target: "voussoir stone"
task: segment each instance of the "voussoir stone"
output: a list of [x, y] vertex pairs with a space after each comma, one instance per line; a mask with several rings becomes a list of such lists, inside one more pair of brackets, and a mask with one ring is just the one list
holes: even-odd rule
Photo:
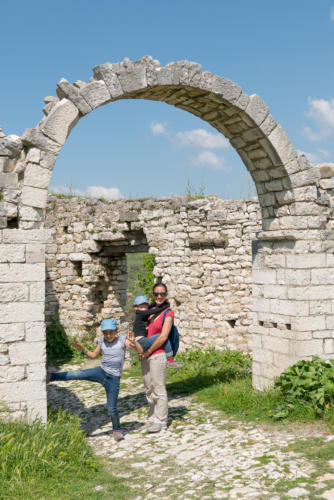
[[246, 109], [246, 113], [250, 116], [257, 125], [261, 125], [262, 123], [269, 114], [269, 109], [268, 107], [260, 97], [255, 94], [250, 96], [250, 99], [248, 105]]
[[100, 80], [104, 81], [109, 91], [111, 98], [119, 97], [123, 95], [123, 90], [115, 70], [120, 67], [120, 63], [111, 64], [113, 63], [107, 63], [100, 65], [93, 68], [94, 76], [95, 79], [100, 81]]
[[57, 93], [61, 99], [65, 97], [74, 103], [79, 110], [82, 115], [89, 113], [92, 109], [82, 96], [80, 94], [79, 90], [64, 78], [62, 78], [57, 85]]
[[69, 99], [63, 99], [58, 103], [56, 104], [51, 112], [40, 127], [41, 130], [46, 136], [60, 144], [64, 144], [68, 135], [73, 127], [77, 122], [79, 118], [79, 110]]
[[111, 98], [110, 93], [104, 81], [98, 81], [94, 81], [88, 84], [80, 90], [80, 95], [89, 105], [92, 110], [108, 102], [110, 102]]

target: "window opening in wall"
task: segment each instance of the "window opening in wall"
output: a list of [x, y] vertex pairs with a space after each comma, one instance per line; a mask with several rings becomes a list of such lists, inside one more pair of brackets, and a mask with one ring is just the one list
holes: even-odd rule
[[227, 320], [227, 323], [232, 327], [230, 328], [234, 328], [236, 323], [236, 320], [234, 319], [230, 319], [232, 320]]
[[17, 217], [10, 219], [7, 221], [7, 228], [13, 228], [17, 229], [19, 226], [18, 222], [19, 222]]
[[74, 261], [73, 263], [76, 274], [78, 278], [82, 278], [83, 269], [82, 262], [83, 261]]
[[275, 321], [273, 324], [273, 328], [277, 328], [277, 324]]
[[126, 317], [126, 321], [133, 321], [135, 316], [133, 306], [134, 298], [138, 295], [146, 295], [151, 303], [152, 297], [152, 289], [155, 279], [154, 281], [153, 269], [155, 264], [155, 260], [153, 255], [146, 252], [142, 252], [138, 253], [126, 253], [127, 261], [127, 272], [128, 276], [127, 293], [127, 299], [124, 311]]
[[263, 321], [259, 321], [259, 326], [263, 327], [264, 323]]

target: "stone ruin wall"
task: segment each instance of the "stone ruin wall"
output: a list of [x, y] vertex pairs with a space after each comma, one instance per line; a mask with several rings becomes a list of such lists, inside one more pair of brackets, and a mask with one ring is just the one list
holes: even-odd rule
[[251, 294], [251, 243], [260, 227], [260, 209], [257, 199], [223, 201], [215, 197], [194, 200], [184, 197], [178, 197], [131, 201], [120, 200], [110, 203], [88, 198], [69, 198], [49, 195], [46, 224], [52, 233], [52, 243], [47, 244], [46, 319], [58, 314], [67, 333], [76, 335], [95, 331], [102, 318], [113, 316], [120, 320], [122, 332], [128, 329], [124, 316], [127, 282], [126, 253], [137, 252], [149, 252], [155, 254], [156, 264], [154, 271], [155, 276], [167, 284], [172, 306], [176, 314], [176, 323], [181, 333], [181, 349], [195, 347], [206, 348], [212, 346], [250, 351], [250, 335], [249, 330], [251, 322], [250, 302]]

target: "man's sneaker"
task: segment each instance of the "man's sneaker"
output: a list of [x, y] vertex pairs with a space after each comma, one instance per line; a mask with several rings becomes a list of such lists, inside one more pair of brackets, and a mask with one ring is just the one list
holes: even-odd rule
[[151, 424], [146, 430], [147, 433], [157, 433], [159, 432], [163, 429], [165, 429], [165, 427], [161, 425], [157, 424]]
[[124, 439], [124, 436], [121, 430], [117, 430], [113, 431], [113, 436], [116, 442], [118, 442]]
[[167, 360], [167, 368], [172, 369], [179, 369], [183, 368], [183, 364], [177, 361], [173, 358]]

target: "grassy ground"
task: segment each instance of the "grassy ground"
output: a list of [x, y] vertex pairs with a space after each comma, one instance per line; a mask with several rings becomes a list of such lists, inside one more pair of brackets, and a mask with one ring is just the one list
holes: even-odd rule
[[104, 465], [95, 457], [86, 442], [77, 417], [62, 411], [56, 412], [50, 411], [48, 425], [43, 425], [37, 422], [32, 425], [18, 422], [12, 423], [5, 423], [0, 421], [0, 499], [21, 499], [28, 500], [37, 499], [41, 500], [104, 499], [116, 498], [121, 500], [131, 498], [131, 490], [127, 487], [122, 479], [113, 477], [106, 464]]

